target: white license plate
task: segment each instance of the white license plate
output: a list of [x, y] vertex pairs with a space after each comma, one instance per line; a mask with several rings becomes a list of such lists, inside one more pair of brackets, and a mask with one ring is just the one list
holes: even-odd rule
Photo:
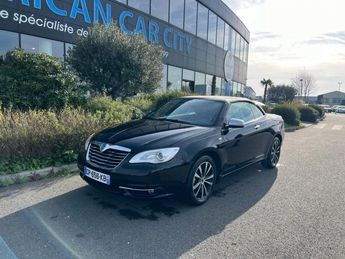
[[84, 176], [88, 177], [94, 180], [107, 185], [110, 185], [110, 175], [107, 175], [93, 170], [86, 167], [84, 167]]

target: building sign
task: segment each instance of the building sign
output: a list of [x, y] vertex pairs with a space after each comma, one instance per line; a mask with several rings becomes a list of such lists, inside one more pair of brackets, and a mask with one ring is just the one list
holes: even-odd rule
[[49, 31], [50, 34], [59, 33], [62, 41], [73, 41], [72, 38], [76, 36], [86, 37], [88, 34], [87, 27], [95, 23], [100, 23], [107, 25], [113, 20], [118, 24], [123, 32], [129, 35], [140, 35], [150, 43], [162, 45], [167, 52], [174, 51], [179, 52], [182, 54], [190, 54], [192, 50], [192, 37], [188, 34], [163, 22], [154, 20], [150, 16], [129, 10], [123, 5], [107, 0], [72, 0], [68, 1], [52, 0], [0, 0], [5, 2], [5, 7], [0, 6], [0, 24], [5, 22], [5, 25], [17, 27], [17, 32], [22, 28], [29, 31], [42, 30]]
[[224, 67], [224, 73], [226, 81], [229, 82], [233, 80], [234, 72], [234, 57], [231, 51], [227, 51], [226, 56], [225, 54]]

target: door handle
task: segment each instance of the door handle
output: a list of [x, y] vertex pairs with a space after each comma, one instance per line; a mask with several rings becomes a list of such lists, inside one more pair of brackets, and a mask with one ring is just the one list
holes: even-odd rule
[[260, 125], [256, 125], [255, 128], [257, 130], [261, 128], [261, 126]]

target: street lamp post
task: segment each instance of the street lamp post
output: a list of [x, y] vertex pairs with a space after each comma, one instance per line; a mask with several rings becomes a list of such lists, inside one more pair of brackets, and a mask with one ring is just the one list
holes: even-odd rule
[[300, 89], [300, 97], [302, 101], [303, 99], [303, 79], [300, 79], [301, 84]]

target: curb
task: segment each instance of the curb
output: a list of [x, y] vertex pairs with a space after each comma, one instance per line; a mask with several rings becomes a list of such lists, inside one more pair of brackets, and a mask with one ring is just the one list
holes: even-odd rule
[[69, 173], [76, 172], [79, 170], [77, 164], [71, 164], [69, 165], [65, 165], [58, 167], [50, 167], [42, 169], [36, 170], [32, 170], [24, 171], [19, 173], [7, 175], [4, 175], [0, 176], [0, 181], [14, 181], [19, 178], [26, 178], [30, 179], [34, 178], [45, 177], [51, 174], [53, 175], [62, 171], [66, 171]]

